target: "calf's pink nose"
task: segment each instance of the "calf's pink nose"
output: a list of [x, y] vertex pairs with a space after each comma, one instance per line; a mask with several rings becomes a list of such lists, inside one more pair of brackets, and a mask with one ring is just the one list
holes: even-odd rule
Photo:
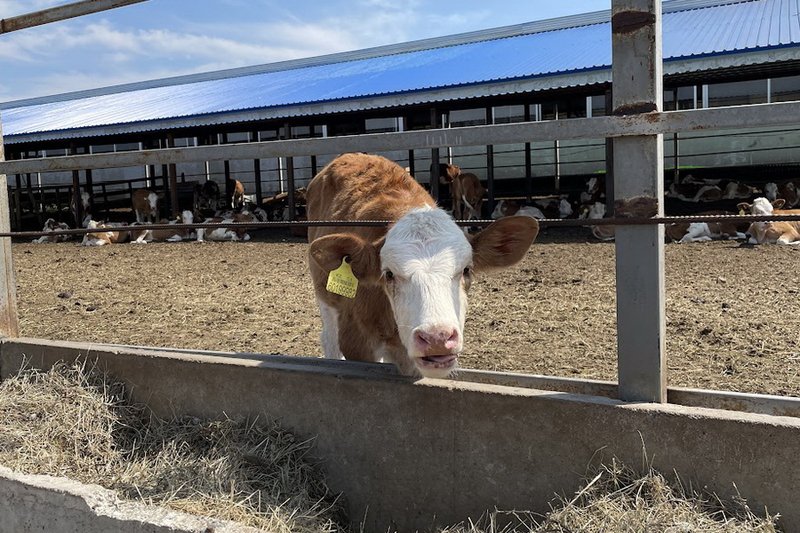
[[415, 342], [420, 350], [427, 355], [443, 355], [453, 353], [459, 347], [459, 335], [457, 329], [451, 327], [441, 326], [435, 326], [433, 327], [417, 328], [414, 333]]

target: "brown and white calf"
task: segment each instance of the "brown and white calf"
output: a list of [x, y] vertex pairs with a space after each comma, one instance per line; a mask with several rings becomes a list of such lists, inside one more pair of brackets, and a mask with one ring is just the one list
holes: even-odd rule
[[[775, 222], [753, 222], [749, 227], [746, 234], [747, 242], [751, 244], [757, 244], [772, 243], [800, 245], [800, 222], [788, 221], [777, 221]], [[751, 204], [745, 202], [738, 204], [740, 212], [748, 212], [754, 215], [800, 214], [800, 209], [780, 209], [786, 204], [782, 198], [770, 202], [767, 198], [759, 197]]]
[[[151, 242], [179, 242], [186, 239], [191, 239], [195, 238], [195, 230], [187, 229], [169, 229], [155, 230], [147, 229], [144, 225], [141, 230], [130, 232], [130, 244], [145, 244]], [[192, 224], [194, 217], [191, 211], [186, 210], [181, 213], [180, 219], [168, 222], [171, 224]]]
[[[70, 229], [69, 225], [63, 222], [59, 223], [53, 218], [48, 218], [45, 222], [42, 231], [49, 233], [57, 231]], [[71, 235], [45, 235], [31, 241], [34, 243], [39, 244], [46, 243], [67, 242], [71, 237]]]
[[[729, 240], [746, 238], [747, 223], [740, 223], [724, 221], [720, 222], [705, 223], [703, 222], [685, 222], [669, 224], [665, 226], [665, 234], [667, 238], [674, 242], [683, 243], [708, 241], [729, 239]], [[698, 212], [697, 215], [733, 215], [734, 213], [723, 211], [713, 211]]]
[[100, 246], [117, 243], [122, 243], [128, 240], [129, 236], [128, 232], [115, 231], [113, 228], [118, 228], [124, 225], [111, 223], [108, 224], [91, 220], [88, 224], [87, 229], [107, 228], [109, 230], [104, 232], [90, 233], [85, 234], [81, 245], [86, 246]]
[[487, 191], [482, 185], [479, 179], [475, 174], [469, 173], [460, 173], [452, 180], [452, 214], [454, 219], [461, 220], [467, 220], [480, 218], [483, 199]]
[[[474, 273], [511, 266], [523, 258], [538, 232], [538, 223], [529, 217], [507, 217], [495, 222], [473, 237], [465, 235], [454, 221], [402, 167], [383, 157], [363, 154], [344, 154], [331, 162], [314, 178], [308, 188], [308, 220], [392, 220], [390, 227], [309, 227], [309, 265], [323, 323], [322, 346], [326, 357], [375, 362], [393, 362], [403, 374], [446, 378], [457, 366], [457, 359], [462, 350], [468, 290]], [[348, 262], [358, 283], [354, 298], [349, 298], [326, 290], [329, 274], [344, 263]]]
[[[451, 164], [439, 164], [438, 171], [438, 178], [441, 184], [447, 184], [451, 185], [452, 208], [451, 212], [454, 219], [459, 220], [467, 220], [480, 218], [482, 203], [487, 191], [482, 185], [479, 179], [475, 174], [462, 172], [459, 166]], [[436, 175], [436, 167], [431, 165], [432, 180]]]
[[789, 208], [796, 207], [800, 202], [800, 190], [798, 190], [798, 185], [795, 181], [789, 180], [778, 184], [774, 182], [767, 183], [764, 187], [764, 193], [766, 198], [771, 201], [782, 199], [785, 201], [785, 207]]
[[[220, 228], [201, 228], [197, 229], [197, 242], [205, 242], [206, 240], [217, 241], [249, 241], [251, 237], [247, 232], [247, 228], [241, 227], [224, 227]], [[209, 223], [218, 223], [218, 224], [258, 222], [262, 221], [257, 215], [244, 211], [246, 212], [236, 213], [227, 212], [211, 218], [207, 218], [204, 222]]]
[[508, 216], [526, 216], [540, 220], [546, 218], [545, 214], [538, 207], [525, 205], [521, 201], [515, 200], [501, 200], [496, 205], [490, 217], [495, 220]]
[[158, 220], [158, 196], [155, 192], [145, 189], [137, 189], [132, 196], [132, 203], [137, 223], [144, 223], [148, 222], [153, 223]]
[[233, 209], [241, 209], [244, 204], [244, 196], [245, 190], [243, 184], [239, 180], [231, 179], [229, 185], [231, 192], [231, 198], [230, 207]]

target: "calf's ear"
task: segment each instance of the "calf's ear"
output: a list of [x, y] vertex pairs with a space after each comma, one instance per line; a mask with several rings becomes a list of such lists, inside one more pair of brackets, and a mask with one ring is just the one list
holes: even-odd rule
[[772, 202], [773, 209], [781, 209], [784, 207], [786, 200], [781, 198], [777, 199]]
[[518, 262], [522, 259], [539, 232], [539, 224], [534, 218], [523, 216], [509, 216], [498, 220], [472, 238], [473, 256], [474, 267], [477, 271], [506, 268]]
[[745, 213], [749, 213], [752, 206], [750, 203], [744, 202], [742, 202], [737, 204], [737, 208], [739, 213], [741, 214]]
[[372, 283], [377, 281], [381, 275], [380, 264], [380, 250], [383, 244], [383, 239], [375, 242], [369, 242], [354, 234], [341, 233], [328, 235], [317, 239], [312, 242], [309, 249], [309, 256], [319, 267], [328, 272], [334, 270], [340, 266], [344, 258], [348, 257], [354, 275], [361, 282]]

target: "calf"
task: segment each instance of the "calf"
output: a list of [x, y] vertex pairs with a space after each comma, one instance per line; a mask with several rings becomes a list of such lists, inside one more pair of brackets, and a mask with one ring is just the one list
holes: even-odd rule
[[[745, 231], [748, 227], [748, 223], [740, 223], [723, 221], [710, 223], [698, 222], [685, 222], [669, 224], [665, 226], [665, 234], [667, 238], [674, 242], [684, 243], [691, 242], [700, 242], [721, 239], [746, 239]], [[724, 211], [704, 211], [696, 214], [703, 216], [708, 215], [730, 215], [734, 214]]]
[[757, 188], [735, 181], [730, 181], [726, 184], [724, 193], [722, 197], [724, 199], [741, 199], [750, 198], [757, 192]]
[[438, 165], [438, 170], [436, 165], [432, 164], [430, 168], [431, 180], [438, 178], [439, 182], [444, 185], [452, 183], [457, 176], [461, 174], [461, 170], [459, 166], [451, 164], [445, 164], [443, 163]]
[[[168, 229], [156, 230], [144, 229], [130, 233], [130, 240], [131, 244], [145, 244], [151, 242], [178, 242], [185, 239], [191, 239], [195, 237], [195, 231], [190, 229], [179, 229]], [[192, 211], [184, 210], [179, 219], [169, 223], [173, 224], [181, 223], [184, 224], [192, 224], [194, 217]]]
[[[475, 272], [508, 267], [521, 260], [538, 233], [538, 223], [529, 217], [507, 217], [495, 222], [473, 237], [464, 234], [453, 220], [403, 168], [383, 157], [363, 154], [344, 154], [331, 162], [313, 179], [307, 190], [309, 220], [392, 220], [391, 227], [309, 227], [309, 267], [323, 323], [322, 346], [326, 357], [365, 361], [394, 363], [403, 374], [446, 378], [457, 366], [457, 359], [462, 349], [468, 290]], [[329, 275], [350, 269], [352, 273], [344, 286], [328, 285]]]
[[471, 173], [459, 173], [452, 182], [453, 219], [462, 220], [469, 220], [475, 218], [480, 218], [483, 199], [487, 191], [482, 185], [476, 175]]
[[[240, 227], [229, 228], [225, 227], [208, 229], [204, 228], [197, 229], [197, 242], [205, 242], [205, 240], [218, 241], [247, 241], [251, 238], [246, 228]], [[204, 222], [209, 223], [227, 224], [228, 223], [238, 223], [259, 222], [260, 220], [257, 216], [248, 212], [242, 212], [240, 213], [225, 213], [221, 216], [206, 219]]]
[[696, 183], [690, 182], [677, 183], [673, 182], [668, 189], [667, 196], [674, 197], [684, 201], [697, 203], [698, 202], [712, 202], [721, 200], [723, 197], [723, 191], [718, 185], [700, 185]]
[[599, 201], [605, 197], [605, 178], [593, 177], [586, 182], [586, 189], [580, 193], [580, 204], [592, 204]]
[[219, 208], [220, 189], [217, 183], [212, 180], [207, 180], [201, 185], [203, 186], [198, 185], [197, 194], [198, 205], [197, 206], [198, 210], [203, 211], [208, 210], [213, 212]]
[[515, 200], [501, 200], [495, 207], [492, 213], [491, 218], [496, 220], [508, 216], [526, 216], [540, 220], [546, 218], [543, 212], [538, 207], [524, 205], [522, 202]]
[[[42, 231], [49, 233], [56, 231], [70, 229], [69, 225], [65, 223], [58, 223], [52, 217], [46, 220]], [[40, 244], [49, 242], [52, 243], [68, 241], [71, 237], [70, 235], [46, 235], [33, 240], [32, 243]]]
[[244, 196], [245, 190], [243, 184], [238, 180], [231, 179], [230, 182], [231, 192], [231, 196], [230, 207], [233, 209], [241, 209], [244, 204]]
[[86, 225], [91, 218], [91, 198], [89, 193], [84, 191], [80, 193], [80, 199], [82, 218], [82, 225], [78, 218], [78, 211], [74, 196], [70, 196], [70, 210], [74, 218], [76, 226], [80, 224], [84, 227], [88, 227]]
[[773, 182], [767, 183], [764, 187], [764, 193], [766, 198], [771, 201], [779, 199], [783, 199], [785, 203], [785, 207], [790, 208], [796, 207], [800, 202], [800, 191], [798, 191], [798, 185], [793, 181], [788, 181], [778, 184]]
[[535, 205], [540, 208], [544, 214], [546, 218], [556, 218], [563, 219], [568, 218], [573, 215], [573, 208], [569, 201], [565, 197], [561, 197], [557, 200], [552, 198], [548, 199], [542, 199], [534, 200]]
[[121, 224], [108, 224], [91, 220], [88, 224], [87, 228], [91, 229], [104, 228], [108, 228], [107, 232], [89, 233], [85, 234], [81, 245], [86, 246], [101, 246], [116, 243], [122, 243], [128, 240], [129, 236], [128, 232], [113, 231], [113, 228], [124, 226]]
[[152, 223], [158, 220], [158, 197], [155, 192], [145, 189], [139, 189], [133, 192], [132, 201], [133, 209], [138, 223], [144, 223], [148, 222]]
[[[792, 222], [775, 221], [777, 222], [753, 222], [749, 227], [746, 234], [747, 242], [751, 244], [778, 243], [783, 244], [800, 244], [800, 222], [790, 221]], [[745, 202], [738, 204], [740, 212], [749, 212], [754, 215], [795, 214], [800, 214], [800, 209], [781, 209], [785, 204], [784, 199], [778, 199], [771, 202], [765, 197], [759, 197], [751, 204]]]
[[800, 222], [788, 222], [779, 221], [775, 222], [755, 222], [751, 224], [747, 231], [747, 235], [748, 243], [753, 244], [775, 243], [784, 244], [800, 245]]

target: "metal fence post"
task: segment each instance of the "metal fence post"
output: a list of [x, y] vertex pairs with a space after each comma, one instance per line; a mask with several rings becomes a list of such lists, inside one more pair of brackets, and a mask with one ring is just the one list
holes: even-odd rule
[[[19, 329], [17, 309], [16, 285], [10, 237], [0, 238], [0, 336], [15, 337], [19, 336]], [[10, 232], [10, 217], [7, 179], [5, 173], [0, 173], [0, 232]], [[4, 149], [2, 129], [2, 123], [0, 119], [0, 161], [4, 161]]]
[[[660, 225], [648, 226], [617, 226], [616, 231], [616, 253], [619, 398], [626, 401], [666, 402], [665, 322], [664, 243], [664, 228]], [[628, 115], [662, 110], [662, 57], [661, 0], [612, 0], [612, 47], [613, 111], [614, 115]], [[656, 200], [658, 215], [663, 215], [663, 134], [614, 138], [614, 184], [616, 201], [645, 196]]]

